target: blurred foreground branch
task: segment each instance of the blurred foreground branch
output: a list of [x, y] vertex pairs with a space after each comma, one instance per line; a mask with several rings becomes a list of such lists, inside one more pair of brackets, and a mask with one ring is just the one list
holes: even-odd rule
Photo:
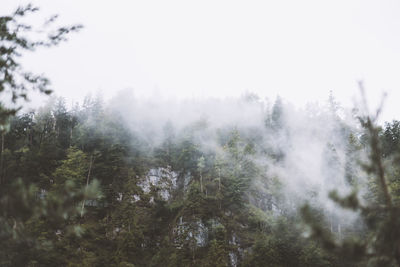
[[380, 136], [381, 128], [377, 125], [377, 121], [381, 112], [383, 105], [383, 101], [376, 111], [375, 115], [370, 115], [363, 85], [360, 81], [359, 86], [363, 102], [362, 103], [365, 114], [358, 117], [360, 123], [364, 130], [364, 134], [363, 138], [367, 141], [365, 150], [368, 155], [368, 161], [365, 163], [360, 163], [362, 168], [370, 179], [368, 183], [378, 190], [371, 192], [374, 198], [366, 199], [359, 192], [355, 187], [350, 194], [344, 197], [340, 197], [338, 192], [334, 191], [330, 193], [330, 197], [333, 201], [344, 209], [356, 211], [360, 216], [360, 218], [365, 225], [365, 229], [362, 234], [348, 237], [340, 240], [331, 232], [324, 228], [323, 224], [316, 220], [315, 213], [309, 205], [304, 206], [301, 210], [305, 222], [311, 229], [311, 238], [319, 241], [326, 250], [335, 254], [339, 257], [344, 258], [358, 266], [400, 266], [400, 207], [393, 203], [386, 175], [388, 166], [384, 162], [383, 154]]

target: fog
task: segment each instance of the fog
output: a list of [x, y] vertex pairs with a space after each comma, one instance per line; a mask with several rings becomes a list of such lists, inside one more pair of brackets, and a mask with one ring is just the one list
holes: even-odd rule
[[205, 156], [225, 154], [224, 143], [220, 141], [221, 132], [237, 131], [243, 139], [255, 145], [255, 153], [248, 157], [262, 170], [260, 176], [251, 178], [255, 187], [271, 184], [271, 179], [277, 179], [282, 186], [282, 193], [287, 198], [284, 202], [288, 211], [296, 213], [301, 206], [307, 203], [324, 210], [330, 217], [335, 216], [344, 224], [349, 225], [358, 215], [340, 208], [327, 196], [335, 189], [343, 196], [349, 193], [365, 182], [365, 176], [358, 162], [366, 159], [364, 151], [356, 151], [349, 142], [352, 137], [358, 138], [362, 133], [357, 118], [359, 114], [357, 110], [343, 108], [335, 99], [333, 95], [327, 95], [325, 103], [319, 104], [310, 104], [303, 108], [299, 108], [283, 98], [269, 99], [262, 99], [253, 93], [245, 93], [240, 97], [172, 99], [135, 97], [132, 91], [126, 90], [121, 92], [111, 100], [107, 106], [107, 112], [118, 113], [132, 132], [153, 147], [157, 147], [167, 138], [165, 130], [166, 125], [172, 129], [175, 143], [190, 136]]
[[[396, 100], [399, 96], [400, 81], [397, 72], [400, 60], [399, 17], [395, 12], [400, 9], [398, 1], [348, 1], [322, 2], [313, 0], [301, 1], [251, 1], [245, 4], [240, 1], [203, 1], [199, 3], [188, 3], [184, 1], [118, 1], [111, 3], [105, 1], [37, 0], [32, 2], [41, 8], [40, 15], [36, 15], [29, 21], [42, 21], [53, 14], [59, 14], [60, 23], [68, 24], [79, 23], [85, 26], [84, 30], [70, 38], [69, 42], [49, 50], [41, 50], [24, 57], [24, 63], [28, 69], [48, 75], [56, 92], [70, 101], [79, 101], [89, 92], [102, 91], [106, 99], [113, 97], [117, 91], [126, 88], [133, 88], [138, 96], [164, 96], [168, 98], [214, 97], [238, 97], [247, 90], [257, 93], [261, 98], [280, 95], [298, 107], [303, 107], [309, 102], [323, 102], [331, 89], [342, 104], [351, 108], [358, 93], [357, 80], [364, 80], [371, 104], [376, 106], [383, 92], [387, 92], [389, 96], [383, 116], [384, 120], [391, 120], [398, 112]], [[11, 12], [17, 4], [29, 1], [2, 0], [1, 14]]]

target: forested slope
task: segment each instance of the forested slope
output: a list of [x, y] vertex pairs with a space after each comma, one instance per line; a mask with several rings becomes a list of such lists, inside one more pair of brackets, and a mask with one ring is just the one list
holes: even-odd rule
[[[41, 109], [11, 118], [9, 131], [2, 134], [1, 169], [1, 184], [3, 217], [14, 222], [2, 234], [1, 265], [8, 266], [354, 266], [352, 262], [323, 250], [319, 242], [307, 239], [299, 210], [306, 202], [310, 203], [325, 229], [335, 234], [338, 239], [354, 235], [365, 236], [369, 234], [356, 215], [346, 217], [327, 197], [328, 189], [349, 188], [365, 181], [357, 176], [361, 171], [355, 160], [367, 148], [363, 139], [362, 128], [348, 126], [330, 105], [321, 109], [319, 113], [302, 111], [301, 122], [293, 128], [284, 104], [279, 98], [269, 110], [256, 98], [245, 97], [234, 102], [245, 111], [247, 107], [259, 106], [262, 116], [246, 127], [232, 123], [214, 125], [204, 116], [181, 127], [176, 127], [173, 121], [164, 121], [160, 133], [146, 134], [151, 130], [129, 118], [142, 114], [124, 114], [98, 99], [87, 98], [84, 103], [68, 111], [63, 99], [54, 99]], [[385, 158], [398, 153], [399, 122], [387, 123], [380, 133]], [[368, 190], [363, 192], [364, 198], [379, 201], [379, 192], [367, 177]], [[398, 170], [394, 169], [389, 175], [394, 200], [398, 199]], [[19, 189], [17, 200], [6, 196]], [[312, 166], [301, 166], [311, 162], [318, 162]], [[324, 144], [318, 154], [317, 145]], [[16, 181], [25, 186], [15, 186]], [[313, 182], [314, 175], [321, 175]], [[317, 174], [313, 168], [320, 168]]]

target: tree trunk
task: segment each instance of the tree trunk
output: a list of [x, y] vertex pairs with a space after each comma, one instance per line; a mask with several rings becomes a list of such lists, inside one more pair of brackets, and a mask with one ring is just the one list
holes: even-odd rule
[[0, 164], [0, 184], [2, 184], [3, 180], [3, 167], [4, 151], [4, 131], [2, 131], [1, 136], [1, 147]]
[[[89, 168], [87, 178], [85, 191], [87, 191], [88, 185], [89, 185], [90, 177], [92, 166], [94, 160], [93, 159], [93, 153], [90, 158]], [[85, 203], [85, 199], [84, 197], [82, 204], [81, 213], [81, 217], [83, 217], [83, 212]]]
[[221, 171], [219, 168], [218, 170], [219, 175], [218, 180], [218, 190], [220, 193], [221, 187]]
[[73, 134], [73, 129], [71, 126], [70, 134], [69, 147], [71, 147], [72, 140]]
[[201, 193], [203, 193], [203, 183], [202, 178], [202, 174], [200, 171], [200, 187], [201, 191], [200, 189]]

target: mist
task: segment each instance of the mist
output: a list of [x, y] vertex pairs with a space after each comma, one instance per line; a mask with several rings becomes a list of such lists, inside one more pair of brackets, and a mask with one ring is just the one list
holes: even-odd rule
[[244, 140], [254, 145], [254, 153], [250, 157], [262, 171], [259, 177], [253, 177], [254, 187], [259, 183], [265, 185], [270, 183], [271, 178], [277, 179], [282, 186], [282, 193], [286, 196], [291, 212], [296, 212], [298, 208], [309, 202], [330, 214], [334, 213], [349, 224], [356, 218], [355, 214], [351, 215], [339, 207], [328, 196], [331, 191], [336, 190], [345, 195], [354, 190], [354, 180], [352, 185], [349, 180], [349, 174], [357, 178], [360, 184], [364, 180], [358, 159], [365, 158], [365, 151], [349, 152], [351, 149], [350, 138], [360, 136], [361, 131], [355, 110], [342, 108], [331, 94], [325, 103], [308, 104], [305, 108], [298, 108], [293, 104], [279, 97], [274, 100], [262, 99], [253, 93], [245, 93], [240, 97], [172, 99], [135, 97], [131, 91], [126, 90], [121, 92], [111, 100], [107, 106], [107, 112], [119, 114], [131, 132], [147, 143], [154, 149], [162, 144], [168, 137], [165, 128], [169, 127], [177, 143], [190, 136], [203, 154], [212, 157], [225, 153], [223, 148], [225, 144], [221, 140], [221, 134], [237, 131]]

